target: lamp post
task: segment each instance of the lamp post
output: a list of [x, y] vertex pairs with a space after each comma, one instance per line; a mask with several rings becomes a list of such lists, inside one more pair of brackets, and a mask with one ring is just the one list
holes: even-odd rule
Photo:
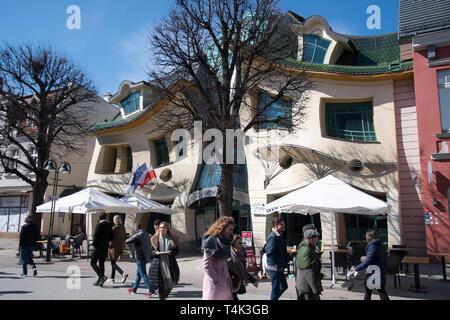
[[50, 172], [55, 172], [55, 175], [53, 187], [53, 195], [51, 200], [52, 202], [50, 216], [48, 236], [47, 242], [46, 261], [50, 263], [51, 257], [51, 250], [53, 246], [52, 240], [53, 228], [54, 217], [55, 201], [57, 189], [59, 173], [70, 174], [71, 170], [71, 166], [68, 162], [64, 162], [58, 165], [54, 160], [47, 160], [44, 164], [44, 169]]

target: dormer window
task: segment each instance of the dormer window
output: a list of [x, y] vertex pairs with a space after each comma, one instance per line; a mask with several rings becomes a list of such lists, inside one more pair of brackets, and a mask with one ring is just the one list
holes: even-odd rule
[[132, 93], [127, 97], [120, 102], [124, 111], [125, 115], [127, 115], [139, 109], [140, 107], [140, 90], [136, 92]]
[[323, 64], [329, 47], [331, 42], [330, 40], [321, 37], [316, 35], [308, 34], [303, 34], [303, 54], [302, 61], [307, 62]]

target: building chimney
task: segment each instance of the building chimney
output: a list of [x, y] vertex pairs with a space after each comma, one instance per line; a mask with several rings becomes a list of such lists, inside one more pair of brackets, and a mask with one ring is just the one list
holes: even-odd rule
[[104, 96], [104, 100], [108, 102], [110, 101], [113, 96], [110, 92], [107, 92]]

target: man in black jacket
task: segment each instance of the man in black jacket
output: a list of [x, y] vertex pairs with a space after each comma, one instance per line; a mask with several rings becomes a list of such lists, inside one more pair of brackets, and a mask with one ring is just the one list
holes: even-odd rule
[[40, 236], [40, 232], [38, 228], [32, 221], [32, 217], [28, 215], [25, 219], [25, 224], [21, 227], [19, 239], [20, 256], [23, 269], [21, 276], [27, 276], [27, 264], [31, 264], [33, 272], [33, 276], [37, 276], [37, 270], [32, 257], [33, 251], [36, 245], [36, 241], [38, 241]]
[[[107, 214], [103, 211], [100, 215], [100, 221], [95, 230], [93, 242], [94, 249], [91, 258], [90, 264], [98, 276], [98, 280], [93, 285], [103, 286], [104, 282], [108, 279], [105, 275], [105, 269], [104, 265], [107, 255], [109, 243], [112, 239], [113, 236], [112, 227], [106, 220]], [[97, 266], [97, 262], [100, 264]]]

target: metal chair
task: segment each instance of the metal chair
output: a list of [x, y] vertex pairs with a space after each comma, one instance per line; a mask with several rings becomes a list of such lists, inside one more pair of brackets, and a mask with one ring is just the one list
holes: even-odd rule
[[386, 274], [393, 274], [394, 276], [394, 289], [397, 289], [396, 283], [396, 279], [398, 279], [399, 289], [400, 287], [401, 289], [399, 268], [401, 263], [402, 258], [399, 257], [401, 256], [395, 255], [390, 255], [386, 256]]
[[[400, 261], [402, 260], [405, 255], [407, 255], [408, 252], [405, 250], [389, 250], [389, 255], [395, 255], [400, 257]], [[404, 245], [392, 245], [392, 248], [401, 249], [406, 249], [406, 246]], [[403, 265], [404, 264], [400, 263], [400, 270], [403, 271]], [[409, 273], [408, 272], [408, 265], [406, 265], [406, 269], [405, 274]]]
[[[348, 254], [346, 253], [340, 252], [336, 252], [334, 253], [335, 259], [335, 267], [338, 268], [340, 267], [344, 269], [343, 270], [344, 274], [346, 274], [349, 267], [349, 263]], [[331, 261], [332, 254], [330, 251], [330, 259]]]

